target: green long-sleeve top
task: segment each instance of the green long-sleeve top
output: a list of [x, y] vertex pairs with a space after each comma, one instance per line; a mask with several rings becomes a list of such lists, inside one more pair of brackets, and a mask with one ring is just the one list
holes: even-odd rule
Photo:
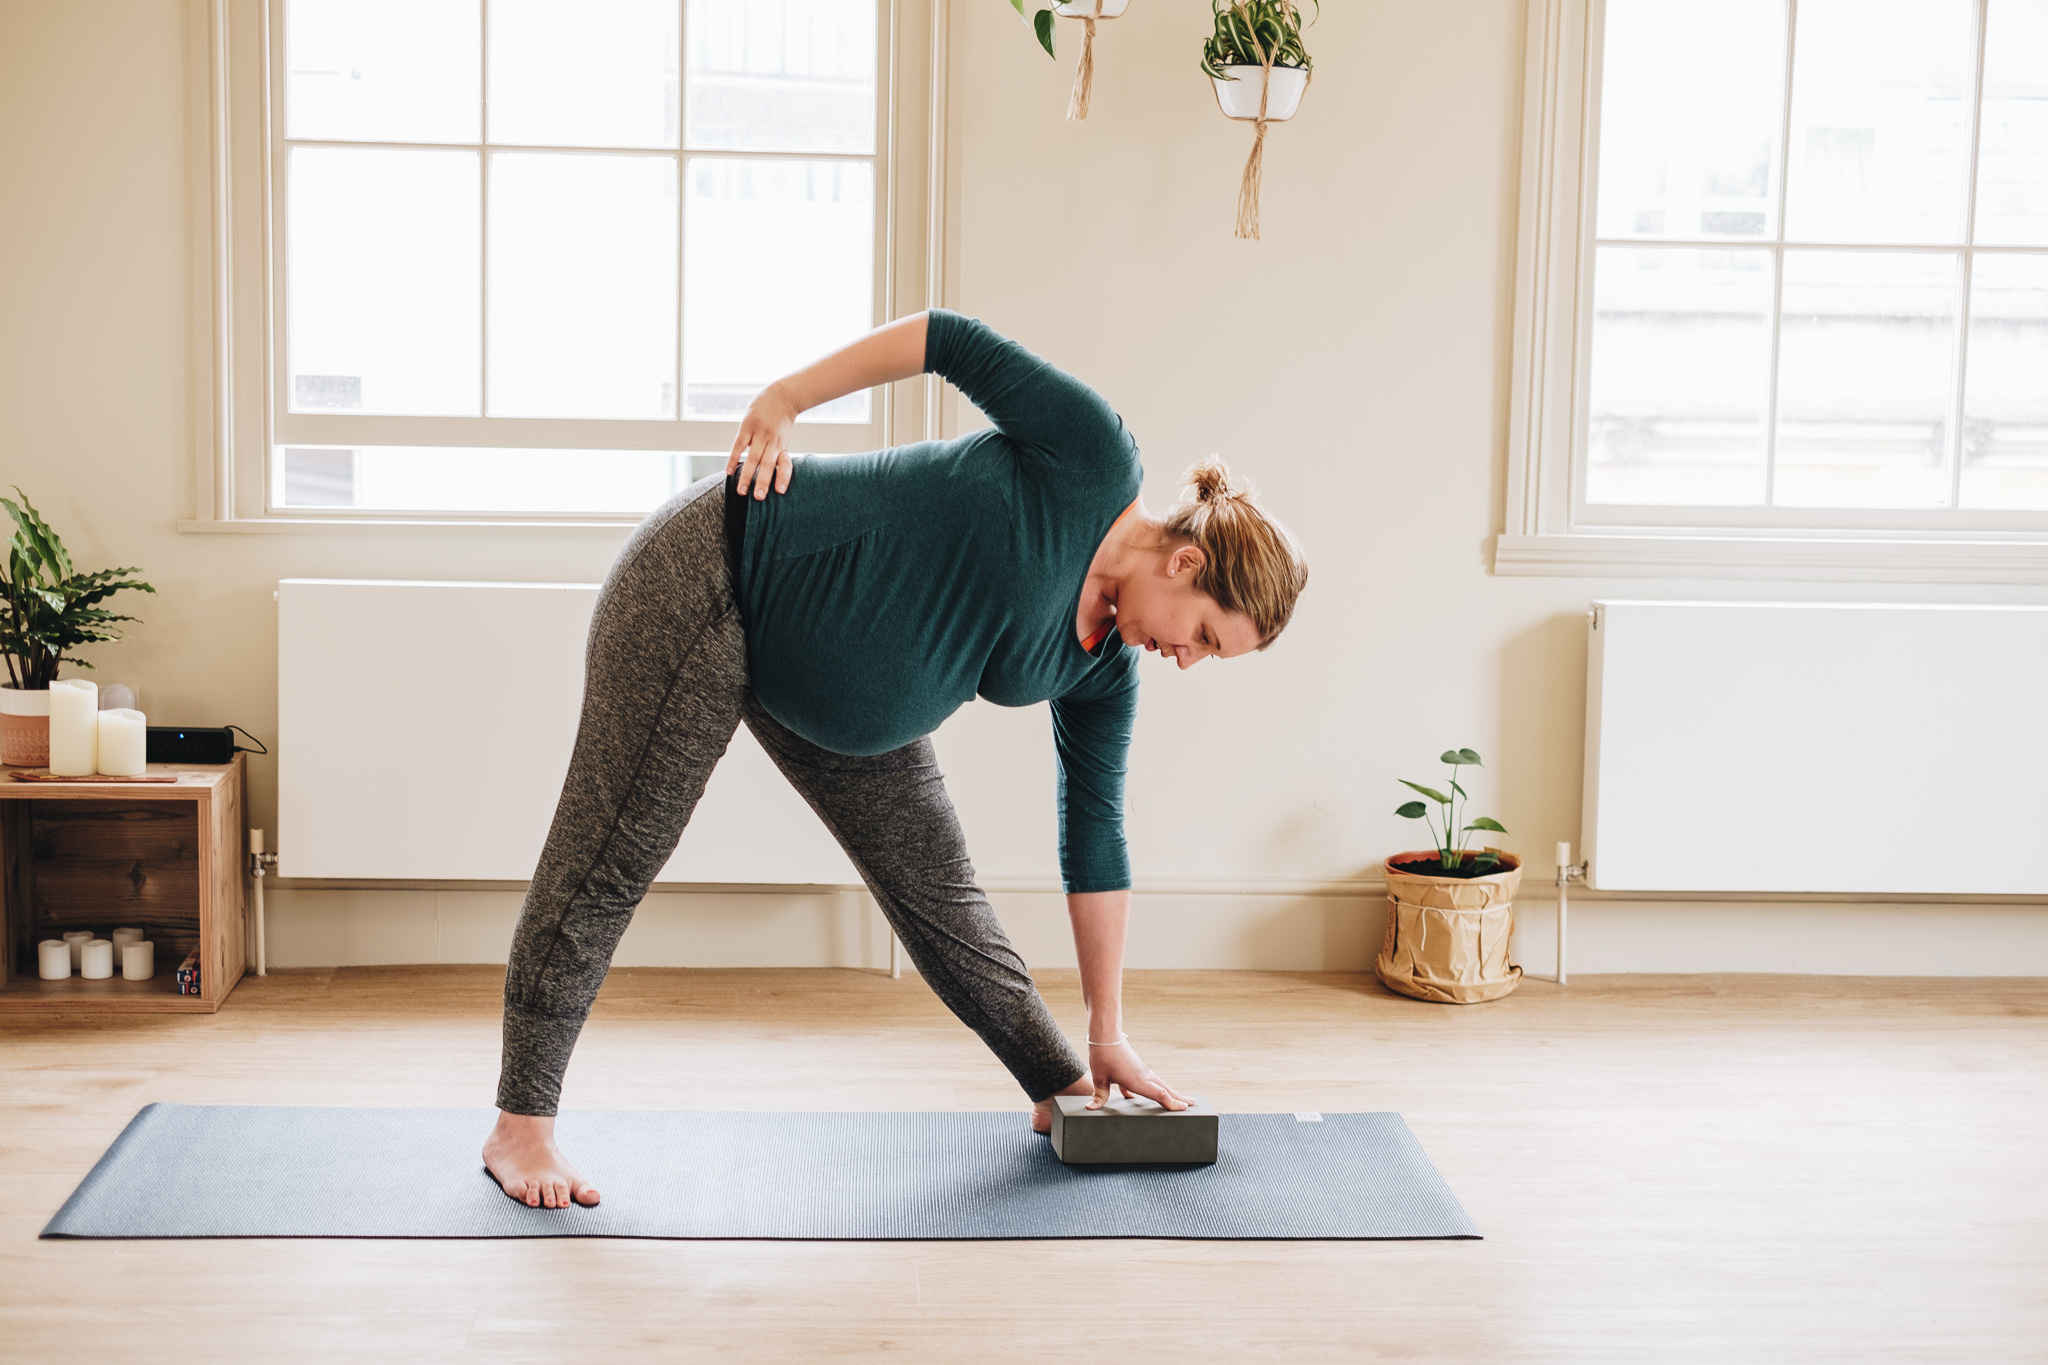
[[1057, 753], [1061, 869], [1069, 892], [1123, 889], [1131, 885], [1123, 828], [1123, 791], [1137, 696], [1136, 652], [1113, 632], [1091, 653], [1077, 637], [1076, 619], [1087, 570], [1107, 531], [1138, 495], [1143, 474], [1136, 445], [1113, 409], [1093, 390], [975, 320], [936, 308], [929, 313], [925, 368], [955, 384], [995, 425], [968, 436], [843, 457], [797, 457], [788, 492], [748, 502], [738, 584], [754, 691], [773, 718], [825, 749], [848, 754], [884, 753], [924, 736], [976, 695], [1006, 707], [1049, 701]]

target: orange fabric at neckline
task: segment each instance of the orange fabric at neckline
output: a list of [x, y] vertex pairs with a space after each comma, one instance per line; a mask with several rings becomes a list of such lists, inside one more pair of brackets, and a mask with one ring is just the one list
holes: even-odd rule
[[[1113, 611], [1110, 619], [1096, 630], [1082, 640], [1083, 649], [1092, 654], [1115, 628], [1116, 618]], [[1117, 518], [1105, 534], [1105, 540], [1139, 505], [1139, 499], [1135, 499]]]

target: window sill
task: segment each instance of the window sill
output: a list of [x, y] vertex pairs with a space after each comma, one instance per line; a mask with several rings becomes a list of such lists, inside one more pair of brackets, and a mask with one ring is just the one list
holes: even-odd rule
[[1504, 576], [1624, 577], [1923, 583], [1964, 583], [2027, 586], [2048, 585], [2048, 540], [1958, 540], [1643, 534], [1603, 532], [1562, 535], [1502, 534], [1495, 539], [1493, 572]]
[[389, 536], [393, 535], [510, 534], [620, 539], [640, 524], [639, 518], [610, 520], [487, 519], [365, 518], [277, 517], [218, 519], [186, 519], [174, 523], [180, 533], [213, 534], [329, 534]]

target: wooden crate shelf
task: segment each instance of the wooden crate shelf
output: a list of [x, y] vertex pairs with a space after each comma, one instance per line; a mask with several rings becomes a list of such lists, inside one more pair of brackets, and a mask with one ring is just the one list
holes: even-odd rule
[[[216, 1012], [246, 970], [244, 760], [239, 754], [227, 765], [150, 765], [150, 772], [176, 773], [178, 782], [165, 784], [21, 783], [0, 775], [0, 1011]], [[156, 976], [145, 983], [113, 979], [42, 981], [36, 972], [36, 943], [76, 928], [103, 934], [123, 925], [141, 926], [156, 945]], [[201, 994], [178, 995], [175, 970], [194, 946], [200, 949]]]

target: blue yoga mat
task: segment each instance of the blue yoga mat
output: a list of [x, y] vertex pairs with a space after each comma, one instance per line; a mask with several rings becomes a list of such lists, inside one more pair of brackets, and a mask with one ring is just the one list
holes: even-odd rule
[[450, 1238], [593, 1236], [684, 1239], [1021, 1239], [1054, 1238], [1319, 1239], [1477, 1238], [1478, 1231], [1397, 1113], [1221, 1115], [1219, 1161], [1203, 1167], [1065, 1167], [1019, 1113], [604, 1111], [564, 1112], [557, 1137], [604, 1198], [598, 1208], [531, 1209], [506, 1197], [483, 1169], [477, 1153], [496, 1113], [488, 1109], [150, 1105], [140, 1111], [42, 1232], [44, 1238], [339, 1237]]

